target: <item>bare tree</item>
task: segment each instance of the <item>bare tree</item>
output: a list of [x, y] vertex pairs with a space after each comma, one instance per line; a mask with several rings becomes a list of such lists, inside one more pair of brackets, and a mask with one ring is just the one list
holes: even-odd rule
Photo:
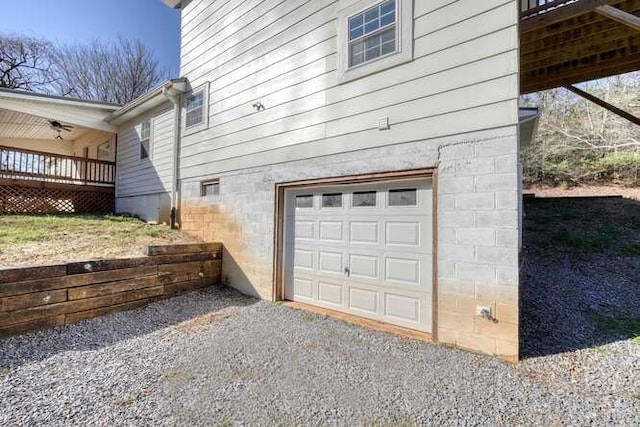
[[61, 47], [55, 51], [55, 64], [57, 80], [54, 84], [59, 93], [67, 94], [83, 99], [120, 104], [124, 104], [140, 96], [158, 84], [164, 79], [166, 74], [161, 70], [158, 62], [151, 51], [139, 41], [131, 41], [119, 38], [115, 41], [106, 43], [98, 41], [94, 41], [86, 45], [73, 45]]
[[55, 79], [52, 67], [50, 54], [54, 48], [49, 41], [29, 37], [13, 35], [0, 35], [0, 88], [20, 89], [30, 91], [49, 92]]
[[[542, 114], [536, 140], [524, 153], [525, 178], [530, 182], [548, 182], [573, 184], [585, 182], [615, 182], [627, 184], [640, 184], [640, 127], [564, 89], [560, 88], [535, 94], [522, 99], [523, 104], [541, 106]], [[600, 98], [637, 116], [640, 111], [640, 73], [631, 73], [586, 83], [584, 89]]]

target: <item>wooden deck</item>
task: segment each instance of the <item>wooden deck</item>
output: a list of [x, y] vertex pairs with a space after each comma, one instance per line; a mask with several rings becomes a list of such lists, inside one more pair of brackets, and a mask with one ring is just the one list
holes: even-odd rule
[[521, 72], [521, 93], [528, 93], [639, 70], [640, 64], [640, 0], [521, 0], [520, 48]]
[[8, 147], [0, 146], [0, 214], [72, 212], [76, 213], [95, 212], [112, 212], [114, 207], [115, 187], [115, 163], [111, 162]]

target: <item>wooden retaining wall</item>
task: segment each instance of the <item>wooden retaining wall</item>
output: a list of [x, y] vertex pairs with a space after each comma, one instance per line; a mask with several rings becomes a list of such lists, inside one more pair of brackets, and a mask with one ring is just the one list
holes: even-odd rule
[[0, 338], [40, 329], [76, 322], [113, 312], [127, 310], [143, 306], [157, 300], [174, 296], [186, 292], [221, 283], [222, 245], [218, 243], [200, 244], [149, 246], [145, 257], [81, 262], [39, 267], [0, 270]]

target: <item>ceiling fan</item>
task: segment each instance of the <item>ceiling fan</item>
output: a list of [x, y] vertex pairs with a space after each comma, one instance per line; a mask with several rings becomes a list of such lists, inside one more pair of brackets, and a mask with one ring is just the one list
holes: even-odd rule
[[61, 131], [71, 132], [74, 126], [70, 125], [65, 125], [60, 122], [56, 120], [49, 120], [49, 124], [52, 129], [57, 132], [55, 139], [59, 140], [63, 140], [63, 138], [61, 134]]

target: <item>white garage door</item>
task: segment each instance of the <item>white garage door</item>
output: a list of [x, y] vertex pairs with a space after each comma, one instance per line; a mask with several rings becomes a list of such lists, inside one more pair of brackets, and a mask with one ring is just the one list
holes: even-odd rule
[[286, 191], [285, 244], [285, 299], [302, 302], [427, 332], [432, 331], [432, 185], [430, 180], [416, 180], [309, 188]]

